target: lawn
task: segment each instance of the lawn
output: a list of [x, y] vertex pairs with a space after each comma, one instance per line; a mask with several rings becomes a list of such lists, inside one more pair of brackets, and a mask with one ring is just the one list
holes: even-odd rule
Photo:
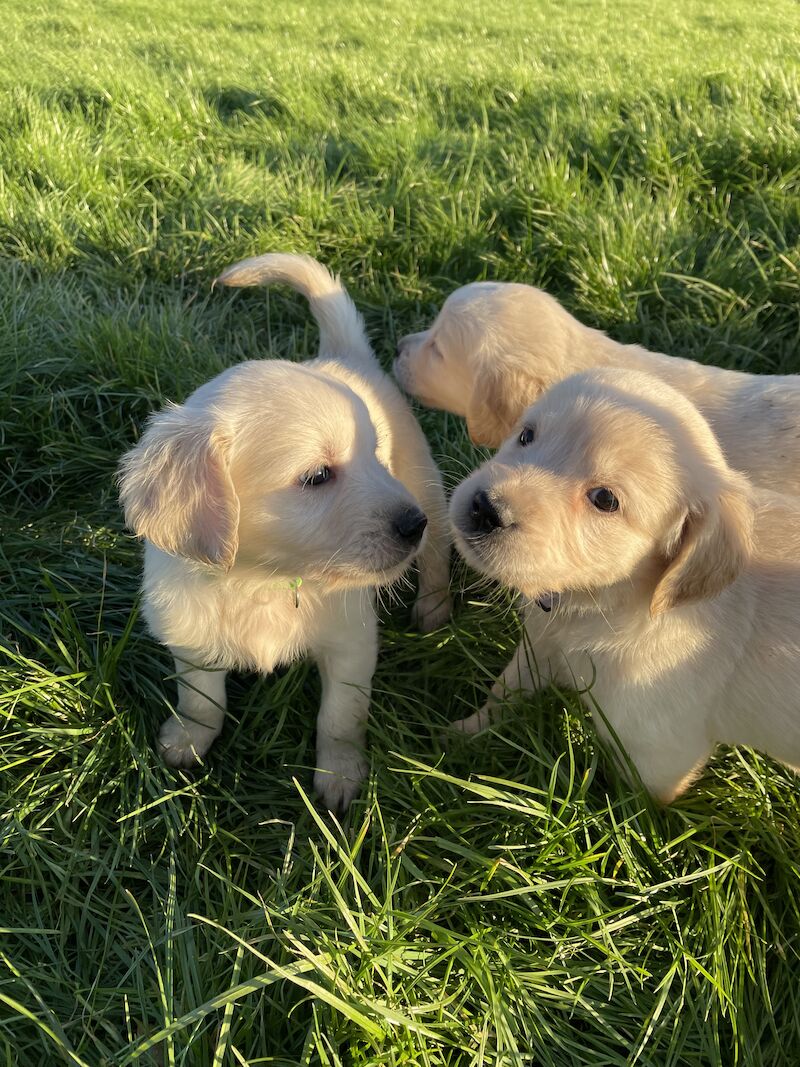
[[[795, 776], [749, 751], [722, 751], [684, 799], [663, 811], [618, 779], [573, 694], [552, 692], [509, 711], [488, 736], [441, 746], [443, 724], [470, 712], [512, 649], [519, 627], [508, 598], [454, 565], [457, 607], [452, 626], [424, 638], [407, 628], [407, 603], [386, 611], [370, 734], [372, 778], [341, 826], [316, 812], [310, 793], [318, 677], [305, 663], [270, 679], [234, 678], [227, 726], [201, 774], [170, 773], [153, 753], [154, 736], [174, 697], [165, 654], [147, 635], [138, 614], [139, 545], [124, 531], [114, 489], [114, 467], [150, 412], [241, 358], [311, 355], [316, 336], [304, 303], [288, 292], [211, 292], [210, 281], [223, 266], [259, 250], [309, 251], [343, 274], [387, 367], [398, 336], [427, 323], [448, 291], [478, 277], [542, 284], [586, 322], [660, 350], [757, 372], [800, 370], [800, 8], [793, 2], [606, 0], [324, 4], [319, 0], [5, 2], [0, 50], [0, 641], [0, 1064], [38, 1065], [370, 1065], [792, 1065], [800, 1063], [800, 794]], [[419, 413], [450, 487], [479, 459], [458, 418]]]

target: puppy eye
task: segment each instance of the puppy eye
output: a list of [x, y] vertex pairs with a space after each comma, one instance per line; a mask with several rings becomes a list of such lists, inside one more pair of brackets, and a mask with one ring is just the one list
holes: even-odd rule
[[603, 512], [609, 513], [616, 512], [619, 508], [619, 501], [610, 489], [603, 487], [598, 487], [590, 490], [586, 495], [595, 508]]
[[525, 427], [519, 436], [518, 441], [523, 448], [533, 442], [535, 438], [535, 430], [531, 427]]
[[304, 487], [315, 487], [323, 484], [327, 482], [333, 477], [333, 473], [330, 467], [326, 466], [322, 466], [314, 470], [306, 473], [300, 478], [300, 484]]

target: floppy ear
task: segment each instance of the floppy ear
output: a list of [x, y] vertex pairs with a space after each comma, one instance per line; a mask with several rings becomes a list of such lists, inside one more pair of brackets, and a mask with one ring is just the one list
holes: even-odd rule
[[653, 618], [676, 606], [715, 596], [735, 580], [746, 562], [751, 551], [754, 515], [746, 483], [734, 482], [724, 488], [712, 502], [687, 513], [674, 553], [652, 596], [650, 613]]
[[233, 563], [238, 546], [239, 503], [228, 468], [230, 442], [225, 435], [201, 415], [173, 406], [153, 417], [138, 444], [122, 458], [119, 471], [120, 495], [127, 523], [137, 534], [168, 553], [223, 566], [227, 571]]
[[467, 426], [470, 437], [474, 444], [496, 448], [507, 438], [523, 411], [534, 402], [545, 388], [544, 383], [539, 379], [518, 368], [495, 366], [480, 368], [477, 372], [467, 410]]

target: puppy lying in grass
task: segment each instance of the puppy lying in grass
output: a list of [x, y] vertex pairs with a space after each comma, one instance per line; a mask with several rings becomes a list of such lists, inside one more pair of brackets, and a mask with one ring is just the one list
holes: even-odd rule
[[682, 792], [703, 767], [718, 742], [755, 746], [797, 770], [800, 760], [800, 508], [794, 498], [757, 490], [728, 464], [706, 420], [684, 396], [657, 379], [640, 372], [604, 368], [569, 377], [549, 390], [525, 413], [495, 457], [459, 485], [450, 505], [459, 551], [479, 570], [525, 595], [525, 637], [482, 710], [454, 725], [469, 733], [487, 726], [493, 706], [511, 690], [535, 691], [551, 682], [579, 688], [602, 736], [619, 739], [648, 791], [666, 803]]
[[525, 409], [546, 389], [572, 374], [600, 365], [652, 373], [693, 401], [710, 423], [732, 467], [746, 472], [755, 484], [784, 492], [800, 493], [800, 375], [770, 376], [740, 373], [648, 351], [637, 345], [621, 345], [599, 331], [584, 326], [547, 293], [527, 285], [489, 282], [468, 285], [455, 291], [445, 303], [430, 329], [401, 339], [394, 371], [401, 386], [428, 406], [466, 416], [470, 436], [475, 443], [498, 448]]
[[434, 629], [449, 617], [448, 574], [449, 538], [442, 485], [426, 441], [399, 390], [381, 370], [368, 343], [361, 318], [340, 283], [314, 260], [294, 255], [264, 255], [228, 268], [218, 282], [231, 287], [285, 282], [306, 295], [320, 328], [320, 357], [303, 366], [283, 361], [253, 361], [234, 366], [195, 391], [182, 406], [170, 406], [153, 416], [139, 443], [121, 460], [121, 498], [128, 524], [145, 539], [144, 612], [152, 633], [172, 651], [178, 677], [178, 712], [164, 722], [158, 741], [167, 764], [187, 768], [204, 756], [224, 724], [226, 671], [237, 667], [267, 672], [307, 654], [315, 658], [322, 677], [322, 700], [317, 723], [316, 791], [330, 810], [346, 810], [367, 770], [363, 747], [378, 640], [374, 590], [401, 577], [417, 557], [420, 588], [413, 613], [422, 630]]

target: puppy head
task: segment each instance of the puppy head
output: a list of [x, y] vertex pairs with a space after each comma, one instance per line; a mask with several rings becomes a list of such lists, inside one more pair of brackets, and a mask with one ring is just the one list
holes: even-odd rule
[[390, 474], [388, 430], [377, 421], [373, 422], [363, 400], [347, 385], [313, 369], [276, 361], [240, 364], [200, 389], [181, 407], [172, 407], [154, 416], [137, 446], [123, 458], [120, 471], [121, 497], [127, 520], [134, 531], [168, 553], [231, 570], [263, 570], [266, 575], [326, 582], [331, 585], [372, 585], [397, 578], [417, 552], [427, 522], [412, 495]]
[[483, 282], [464, 286], [449, 296], [431, 328], [400, 340], [393, 372], [402, 388], [428, 406], [465, 416], [471, 440], [477, 444], [499, 447], [523, 412], [549, 385], [580, 368], [570, 363], [573, 339], [580, 327], [558, 303], [545, 293], [528, 285]]
[[393, 374], [403, 389], [429, 407], [445, 410], [461, 416], [467, 415], [480, 362], [480, 353], [485, 344], [481, 310], [490, 300], [497, 286], [486, 283], [476, 283], [456, 290], [446, 301], [431, 327], [427, 330], [400, 338]]
[[493, 459], [460, 485], [452, 499], [451, 514], [460, 551], [478, 569], [534, 598], [555, 591], [582, 591], [594, 594], [623, 582], [647, 594], [651, 613], [657, 615], [673, 607], [715, 595], [736, 578], [749, 553], [753, 519], [748, 481], [729, 468], [707, 423], [687, 399], [647, 375], [615, 370], [599, 370], [573, 376], [553, 387], [525, 413], [516, 430]]

